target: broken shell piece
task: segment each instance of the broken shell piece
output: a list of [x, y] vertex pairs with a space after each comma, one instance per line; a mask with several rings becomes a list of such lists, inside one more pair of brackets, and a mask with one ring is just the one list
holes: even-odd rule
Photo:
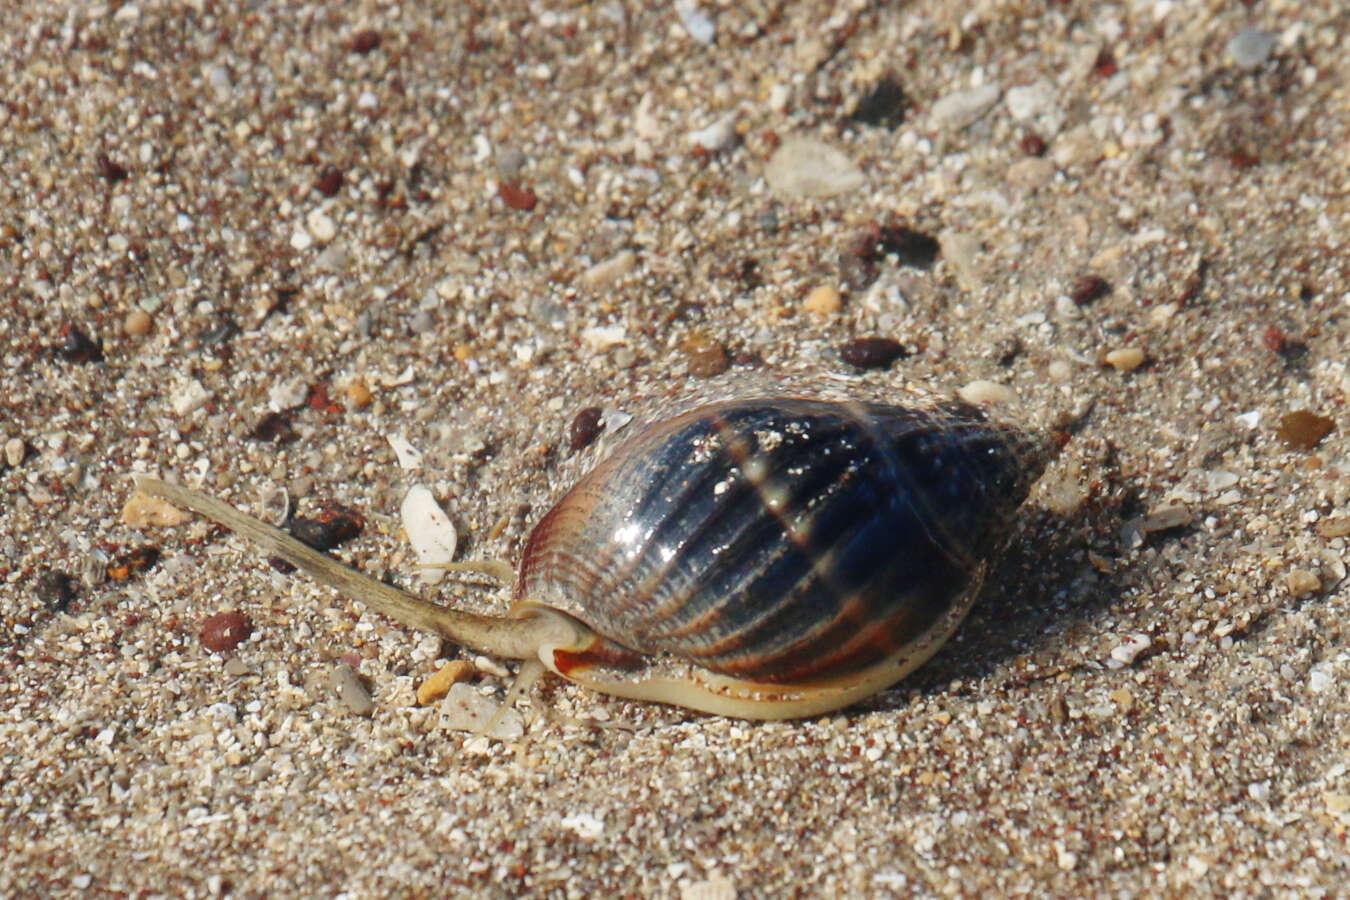
[[445, 574], [445, 568], [453, 559], [457, 543], [457, 533], [449, 518], [437, 502], [431, 491], [423, 485], [414, 485], [408, 492], [401, 505], [401, 513], [405, 532], [417, 555], [423, 583], [437, 584]]

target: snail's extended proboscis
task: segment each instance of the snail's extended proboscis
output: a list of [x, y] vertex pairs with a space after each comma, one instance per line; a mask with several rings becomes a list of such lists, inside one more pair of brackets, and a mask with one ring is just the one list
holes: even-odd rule
[[578, 684], [613, 695], [751, 719], [791, 718], [840, 709], [891, 686], [929, 658], [953, 632], [969, 610], [990, 561], [1011, 532], [1014, 516], [1052, 454], [1052, 443], [965, 406], [908, 407], [787, 397], [765, 397], [712, 403], [636, 429], [561, 498], [531, 531], [518, 569], [512, 610], [505, 616], [481, 615], [433, 604], [355, 571], [282, 532], [202, 493], [142, 475], [138, 488], [211, 518], [346, 595], [407, 625], [428, 630], [475, 651], [527, 661], [521, 677], [544, 668]]

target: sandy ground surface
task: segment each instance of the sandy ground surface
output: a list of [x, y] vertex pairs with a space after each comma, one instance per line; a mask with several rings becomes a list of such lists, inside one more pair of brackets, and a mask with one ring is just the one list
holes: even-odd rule
[[[5, 385], [0, 399], [0, 893], [9, 896], [1254, 896], [1343, 896], [1350, 797], [1346, 558], [1350, 516], [1346, 261], [1350, 17], [1339, 2], [1028, 2], [565, 4], [12, 3], [0, 13], [0, 341]], [[578, 466], [567, 429], [585, 406], [632, 413], [669, 393], [791, 378], [898, 397], [917, 384], [945, 394], [983, 379], [1017, 392], [1006, 413], [1035, 425], [1091, 409], [1029, 503], [1007, 554], [961, 633], [922, 671], [856, 709], [807, 721], [758, 725], [613, 700], [552, 680], [519, 705], [526, 736], [501, 742], [456, 731], [444, 705], [416, 706], [414, 690], [456, 652], [269, 565], [246, 544], [196, 519], [169, 528], [124, 521], [131, 470], [172, 475], [261, 514], [347, 504], [367, 525], [338, 555], [383, 578], [478, 609], [504, 610], [506, 596], [450, 584], [422, 589], [397, 513], [408, 485], [426, 483], [459, 527], [461, 557], [518, 559], [526, 534]], [[245, 612], [253, 634], [232, 650], [210, 651], [198, 635], [209, 615]], [[907, 355], [877, 370], [848, 365], [840, 348], [864, 336], [898, 340]], [[464, 692], [500, 700], [510, 672], [484, 659]], [[423, 453], [420, 471], [399, 466], [391, 434]], [[344, 665], [361, 683], [334, 689]]]

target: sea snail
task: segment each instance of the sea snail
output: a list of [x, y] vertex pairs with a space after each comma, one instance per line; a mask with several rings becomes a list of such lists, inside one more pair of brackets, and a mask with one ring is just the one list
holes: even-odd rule
[[560, 499], [529, 534], [515, 583], [515, 603], [507, 617], [480, 615], [432, 604], [357, 572], [209, 496], [145, 476], [138, 478], [139, 489], [196, 511], [242, 534], [321, 581], [405, 624], [426, 629], [480, 653], [525, 660], [518, 685], [526, 685], [545, 668], [573, 682], [609, 694], [750, 719], [791, 718], [840, 709], [892, 685], [931, 656], [966, 616], [991, 556], [1009, 534], [1012, 518], [1053, 453], [1051, 444], [963, 405], [922, 408], [769, 396], [712, 403], [638, 429]]

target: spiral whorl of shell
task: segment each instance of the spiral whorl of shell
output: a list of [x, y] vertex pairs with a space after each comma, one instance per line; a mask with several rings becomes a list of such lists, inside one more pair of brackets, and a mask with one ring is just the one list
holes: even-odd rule
[[525, 550], [516, 589], [519, 600], [565, 611], [608, 640], [610, 655], [682, 661], [717, 676], [775, 686], [835, 682], [894, 661], [898, 649], [934, 643], [917, 655], [915, 665], [932, 652], [966, 612], [990, 555], [1010, 532], [1010, 521], [1050, 456], [1048, 446], [1013, 427], [989, 422], [980, 411], [962, 405], [928, 409], [777, 398], [716, 403], [649, 426], [632, 436], [569, 491], [535, 528]]

